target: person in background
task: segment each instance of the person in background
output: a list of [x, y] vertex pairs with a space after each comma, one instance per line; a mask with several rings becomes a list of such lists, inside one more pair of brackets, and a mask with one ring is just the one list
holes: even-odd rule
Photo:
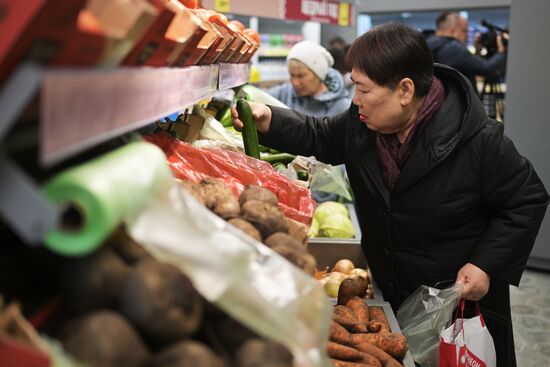
[[335, 36], [329, 40], [329, 43], [328, 48], [331, 49], [335, 48], [346, 49], [349, 45], [342, 37], [338, 36]]
[[[457, 13], [451, 12], [443, 12], [436, 18], [436, 29], [435, 34], [427, 38], [427, 42], [428, 46], [432, 52], [435, 62], [447, 65], [452, 67], [463, 73], [472, 84], [477, 92], [476, 76], [482, 76], [490, 80], [495, 80], [504, 75], [506, 63], [506, 49], [503, 43], [500, 34], [497, 39], [498, 52], [487, 59], [471, 53], [466, 46], [468, 34], [468, 23], [467, 19]], [[479, 45], [476, 46], [479, 51]]]
[[[447, 282], [464, 284], [461, 297], [469, 301], [478, 301], [488, 328], [494, 339], [498, 367], [516, 366], [508, 285], [518, 286], [549, 202], [549, 195], [530, 162], [520, 154], [503, 132], [504, 125], [488, 118], [469, 81], [458, 71], [447, 66], [433, 63], [432, 55], [421, 33], [400, 23], [386, 23], [370, 29], [353, 43], [347, 55], [347, 60], [356, 89], [352, 104], [347, 111], [332, 117], [312, 117], [285, 109], [250, 103], [261, 144], [290, 153], [316, 157], [325, 163], [345, 165], [353, 192], [362, 234], [361, 245], [374, 279], [394, 310], [421, 285], [433, 286]], [[232, 107], [232, 119], [237, 130], [242, 127], [237, 111]], [[473, 317], [475, 302], [467, 302], [465, 317]]]
[[344, 48], [330, 48], [329, 51], [334, 60], [333, 68], [340, 72], [344, 81], [344, 86], [350, 96], [353, 95], [353, 83], [350, 78], [351, 72], [347, 66], [345, 62], [345, 58], [347, 50], [349, 49], [349, 45]]
[[286, 104], [290, 108], [299, 112], [315, 116], [335, 115], [348, 109], [351, 103], [344, 85], [343, 79], [339, 72], [332, 68], [334, 61], [331, 55], [325, 48], [311, 41], [302, 41], [292, 47], [287, 57], [287, 65], [291, 81], [267, 90], [269, 94]]

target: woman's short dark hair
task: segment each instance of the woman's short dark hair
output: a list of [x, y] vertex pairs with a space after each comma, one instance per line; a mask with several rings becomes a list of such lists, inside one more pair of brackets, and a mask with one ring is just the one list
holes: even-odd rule
[[415, 95], [424, 97], [428, 92], [431, 85], [433, 73], [433, 56], [421, 33], [401, 23], [390, 22], [375, 27], [370, 30], [355, 40], [347, 54], [346, 61], [350, 69], [355, 68], [366, 75], [377, 84], [393, 90], [398, 84], [400, 80], [407, 77], [411, 79], [415, 86]]

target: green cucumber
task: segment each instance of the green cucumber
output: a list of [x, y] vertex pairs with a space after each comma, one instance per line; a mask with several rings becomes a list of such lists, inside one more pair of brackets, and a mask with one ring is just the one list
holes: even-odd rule
[[297, 157], [293, 155], [288, 153], [279, 153], [277, 154], [272, 154], [262, 157], [261, 159], [272, 164], [276, 162], [281, 162], [287, 164], [293, 161], [293, 160]]
[[239, 115], [239, 119], [243, 122], [242, 134], [245, 153], [250, 156], [255, 158], [260, 159], [260, 153], [259, 148], [258, 137], [254, 119], [249, 103], [245, 99], [241, 98], [236, 102], [237, 110]]
[[309, 177], [309, 172], [304, 170], [296, 170], [297, 175], [298, 179], [304, 181], [308, 181]]
[[227, 107], [223, 112], [219, 121], [221, 122], [224, 127], [232, 127], [233, 125], [232, 119], [231, 116], [231, 108], [229, 107]]

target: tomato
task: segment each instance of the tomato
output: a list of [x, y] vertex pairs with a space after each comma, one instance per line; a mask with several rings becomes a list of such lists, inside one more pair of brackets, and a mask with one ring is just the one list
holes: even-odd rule
[[229, 28], [236, 32], [242, 33], [244, 31], [245, 27], [240, 21], [234, 20], [232, 20], [228, 22], [228, 24]]
[[198, 4], [198, 0], [178, 0], [179, 2], [188, 8], [192, 9], [196, 9]]
[[259, 33], [252, 29], [248, 28], [246, 30], [245, 28], [243, 33], [252, 41], [259, 45], [260, 43], [260, 37]]

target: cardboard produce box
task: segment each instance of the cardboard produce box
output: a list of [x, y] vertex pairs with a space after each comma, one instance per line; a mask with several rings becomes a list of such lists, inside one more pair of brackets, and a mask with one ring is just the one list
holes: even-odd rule
[[[397, 333], [402, 334], [401, 330], [398, 323], [395, 315], [391, 306], [388, 302], [381, 301], [369, 299], [364, 299], [368, 306], [376, 306], [381, 307], [388, 321], [390, 327], [390, 331]], [[405, 356], [403, 359], [403, 363], [404, 367], [416, 367], [410, 351], [407, 351]], [[336, 299], [331, 299], [332, 304], [335, 305], [337, 304]]]

